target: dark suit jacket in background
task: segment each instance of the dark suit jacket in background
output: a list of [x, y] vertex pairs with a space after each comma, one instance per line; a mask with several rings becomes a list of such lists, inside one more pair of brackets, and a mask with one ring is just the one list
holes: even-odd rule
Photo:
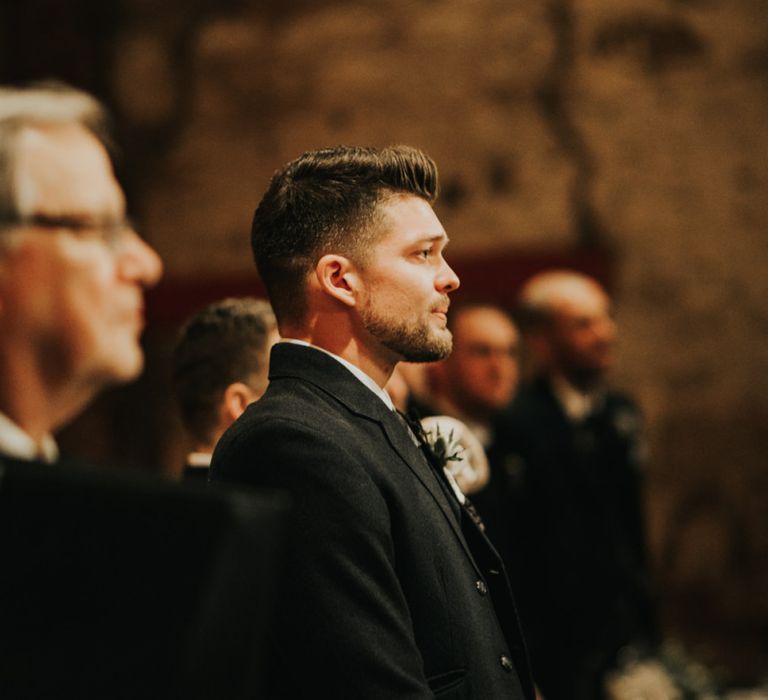
[[656, 636], [646, 566], [639, 453], [639, 413], [633, 401], [622, 393], [607, 391], [594, 411], [582, 421], [572, 422], [566, 416], [547, 379], [541, 378], [522, 387], [509, 410], [499, 417], [493, 464], [506, 466], [502, 476], [497, 470], [496, 493], [503, 483], [508, 516], [504, 558], [516, 564], [511, 576], [530, 647], [535, 679], [547, 700], [589, 700], [602, 697], [603, 674], [615, 663], [617, 653], [626, 643], [652, 644]]
[[294, 498], [294, 527], [275, 635], [272, 696], [289, 698], [320, 697], [396, 700], [433, 697], [483, 700], [533, 698], [525, 648], [503, 567], [497, 553], [448, 492], [395, 413], [335, 359], [314, 348], [280, 342], [272, 351], [269, 388], [263, 398], [248, 408], [219, 442], [212, 461], [211, 479], [290, 490]]
[[0, 457], [0, 699], [29, 700], [72, 698], [83, 700], [234, 700], [260, 697], [263, 650], [278, 582], [270, 578], [282, 548], [286, 509], [285, 500], [274, 494], [246, 495], [240, 490], [182, 486], [143, 474], [102, 468], [84, 468], [67, 460], [52, 465]]

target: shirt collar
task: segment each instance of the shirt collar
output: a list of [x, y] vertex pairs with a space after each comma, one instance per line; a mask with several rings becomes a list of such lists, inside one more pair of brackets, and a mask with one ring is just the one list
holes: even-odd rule
[[212, 454], [208, 452], [193, 451], [187, 454], [186, 460], [186, 464], [193, 467], [209, 467], [212, 459]]
[[56, 442], [50, 434], [46, 434], [38, 445], [24, 430], [4, 414], [0, 412], [0, 453], [13, 458], [24, 460], [38, 460], [49, 463], [54, 463], [58, 458], [59, 452]]
[[573, 422], [580, 422], [602, 405], [603, 393], [600, 389], [585, 393], [577, 389], [562, 376], [553, 376], [551, 384], [553, 392], [568, 418]]
[[287, 338], [282, 338], [280, 342], [284, 342], [313, 348], [322, 352], [335, 359], [345, 367], [363, 384], [379, 397], [390, 410], [394, 411], [395, 407], [389, 394], [382, 388], [368, 375], [358, 367], [345, 359], [325, 349], [302, 340]]

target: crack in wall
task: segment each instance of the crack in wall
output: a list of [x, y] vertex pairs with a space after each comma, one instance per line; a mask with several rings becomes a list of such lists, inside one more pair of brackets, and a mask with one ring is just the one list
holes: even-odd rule
[[536, 92], [538, 107], [556, 142], [562, 150], [565, 156], [573, 165], [575, 172], [570, 189], [569, 196], [577, 247], [590, 250], [605, 250], [609, 248], [607, 235], [592, 200], [592, 189], [595, 173], [594, 158], [585, 139], [576, 126], [570, 107], [569, 93], [573, 78], [576, 48], [574, 6], [574, 0], [549, 0], [546, 16], [554, 38], [554, 50], [552, 60]]

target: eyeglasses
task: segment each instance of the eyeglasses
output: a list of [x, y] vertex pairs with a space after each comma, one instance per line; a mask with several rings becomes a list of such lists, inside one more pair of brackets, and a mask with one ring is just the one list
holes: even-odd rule
[[72, 216], [51, 216], [44, 214], [35, 214], [25, 217], [0, 219], [0, 227], [31, 227], [55, 230], [58, 229], [70, 231], [78, 236], [86, 239], [99, 240], [112, 249], [116, 249], [128, 234], [136, 232], [135, 225], [127, 218], [116, 221], [95, 222], [82, 217]]

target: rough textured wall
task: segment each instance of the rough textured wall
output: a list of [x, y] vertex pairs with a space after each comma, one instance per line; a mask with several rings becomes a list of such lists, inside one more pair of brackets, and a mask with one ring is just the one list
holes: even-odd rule
[[762, 645], [762, 660], [755, 665], [765, 670], [768, 609], [768, 540], [765, 523], [768, 471], [766, 461], [768, 414], [768, 276], [768, 160], [764, 156], [768, 143], [768, 5], [759, 1], [723, 2], [611, 3], [575, 2], [577, 45], [570, 104], [575, 121], [595, 161], [594, 204], [620, 256], [619, 279], [623, 380], [637, 391], [650, 420], [653, 459], [648, 504], [657, 561], [671, 619], [685, 627], [706, 627], [705, 640], [727, 651], [728, 664], [737, 667], [745, 645]]
[[127, 135], [134, 176], [132, 185], [144, 225], [165, 258], [170, 274], [240, 273], [252, 269], [246, 237], [251, 211], [272, 170], [305, 149], [340, 142], [411, 143], [429, 150], [442, 168], [443, 196], [439, 211], [453, 240], [451, 254], [506, 249], [600, 247], [616, 254], [618, 318], [622, 331], [620, 382], [636, 392], [648, 416], [651, 454], [647, 509], [669, 630], [704, 645], [697, 653], [728, 668], [733, 677], [753, 678], [768, 667], [768, 530], [765, 526], [768, 437], [768, 171], [768, 7], [765, 0], [447, 0], [385, 0], [321, 2], [238, 0], [153, 3], [146, 0], [124, 0], [114, 42], [112, 91]]
[[[570, 193], [578, 166], [561, 150], [558, 137], [542, 114], [538, 94], [549, 75], [555, 42], [544, 3], [518, 7], [507, 2], [440, 2], [316, 3], [292, 15], [270, 15], [256, 2], [251, 9], [214, 19], [197, 29], [194, 57], [196, 69], [190, 90], [194, 113], [169, 158], [157, 171], [157, 181], [165, 183], [146, 200], [146, 223], [162, 250], [175, 253], [172, 266], [181, 271], [228, 268], [247, 269], [251, 262], [241, 249], [251, 210], [273, 169], [308, 148], [339, 143], [414, 143], [429, 151], [440, 164], [444, 187], [441, 211], [458, 251], [508, 245], [568, 243], [572, 235]], [[179, 227], [196, 243], [188, 255], [180, 256], [176, 244]], [[143, 81], [126, 92], [125, 105], [137, 103], [133, 93], [147, 89]]]

